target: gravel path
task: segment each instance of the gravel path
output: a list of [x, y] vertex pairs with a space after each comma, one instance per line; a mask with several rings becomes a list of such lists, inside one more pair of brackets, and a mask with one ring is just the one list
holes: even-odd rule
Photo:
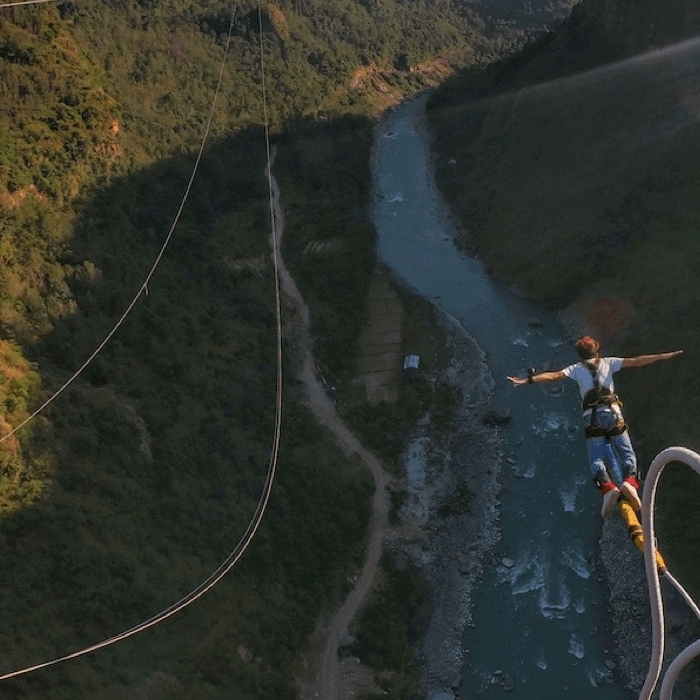
[[[337, 700], [346, 694], [340, 690], [340, 666], [338, 658], [338, 648], [348, 635], [348, 625], [368, 596], [375, 580], [382, 549], [383, 525], [386, 521], [387, 507], [385, 496], [385, 476], [380, 461], [365, 448], [343, 422], [316, 375], [315, 364], [309, 340], [309, 311], [292, 277], [286, 268], [280, 256], [278, 263], [281, 288], [289, 304], [287, 311], [296, 318], [291, 324], [287, 324], [287, 331], [294, 335], [297, 365], [296, 370], [297, 378], [304, 384], [308, 406], [319, 422], [332, 432], [337, 442], [346, 453], [357, 455], [372, 473], [375, 484], [365, 562], [352, 590], [341, 607], [334, 615], [324, 630], [326, 637], [320, 660], [320, 671], [314, 683], [302, 687], [303, 698], [322, 698], [326, 700]], [[271, 177], [273, 208], [276, 226], [277, 246], [279, 251], [284, 228], [284, 216], [280, 201], [280, 189], [275, 179]]]

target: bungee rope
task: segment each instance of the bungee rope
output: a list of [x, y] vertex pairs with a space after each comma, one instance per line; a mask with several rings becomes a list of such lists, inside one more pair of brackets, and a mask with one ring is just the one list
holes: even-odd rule
[[[658, 482], [663, 469], [671, 462], [677, 461], [689, 466], [700, 476], [700, 455], [689, 449], [675, 446], [665, 449], [656, 456], [649, 467], [646, 479], [642, 502], [642, 523], [643, 535], [636, 534], [635, 545], [640, 546], [639, 538], [643, 539], [645, 568], [650, 598], [652, 618], [652, 652], [650, 664], [646, 679], [638, 700], [650, 700], [658, 681], [663, 663], [664, 649], [664, 617], [659, 575], [660, 573], [677, 589], [696, 616], [700, 619], [700, 610], [685, 589], [670, 573], [656, 547], [654, 506]], [[700, 655], [700, 639], [687, 647], [677, 655], [667, 670], [660, 689], [659, 700], [672, 700], [673, 687], [680, 673], [687, 664]], [[620, 503], [620, 509], [627, 523], [623, 508], [625, 504]]]

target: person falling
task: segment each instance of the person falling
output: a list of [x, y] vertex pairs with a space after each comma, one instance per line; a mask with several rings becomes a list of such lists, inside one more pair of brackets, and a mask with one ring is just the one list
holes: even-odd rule
[[[514, 385], [556, 381], [569, 377], [577, 382], [582, 399], [582, 413], [592, 476], [603, 497], [601, 513], [604, 518], [613, 513], [620, 495], [624, 496], [637, 512], [642, 508], [638, 492], [639, 486], [636, 455], [621, 410], [622, 404], [614, 389], [613, 374], [622, 368], [639, 367], [663, 360], [667, 360], [682, 354], [683, 350], [628, 358], [612, 357], [600, 357], [600, 342], [587, 335], [574, 343], [580, 361], [559, 371], [531, 374], [526, 378], [507, 376]], [[612, 482], [604, 462], [604, 450], [606, 441], [610, 441], [622, 464], [623, 482], [619, 487]]]

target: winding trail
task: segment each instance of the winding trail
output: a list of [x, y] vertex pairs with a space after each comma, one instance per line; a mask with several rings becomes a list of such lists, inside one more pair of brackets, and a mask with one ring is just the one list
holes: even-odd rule
[[[382, 530], [387, 517], [387, 505], [385, 497], [385, 479], [381, 463], [370, 451], [365, 448], [343, 422], [316, 375], [313, 355], [309, 338], [310, 317], [308, 307], [305, 303], [294, 281], [279, 254], [278, 271], [282, 290], [297, 313], [299, 326], [294, 333], [301, 364], [296, 377], [303, 383], [306, 390], [308, 405], [317, 420], [331, 431], [340, 447], [348, 454], [356, 454], [371, 471], [375, 485], [365, 563], [353, 589], [343, 604], [330, 621], [327, 628], [327, 635], [322, 654], [319, 674], [312, 688], [304, 689], [310, 698], [318, 697], [324, 700], [337, 700], [339, 691], [339, 672], [338, 649], [341, 642], [348, 634], [348, 625], [368, 596], [374, 583], [382, 549]], [[280, 201], [280, 190], [275, 177], [271, 176], [273, 212], [277, 242], [277, 250], [281, 250], [281, 241], [284, 229], [284, 216]]]

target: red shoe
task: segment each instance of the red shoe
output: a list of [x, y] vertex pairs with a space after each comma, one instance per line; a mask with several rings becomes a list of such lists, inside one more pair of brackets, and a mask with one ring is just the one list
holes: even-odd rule
[[637, 491], [639, 484], [637, 480], [633, 477], [627, 477], [619, 488], [620, 492], [629, 503], [635, 511], [639, 512], [642, 508], [642, 504]]
[[606, 482], [601, 488], [603, 495], [603, 502], [601, 510], [601, 517], [606, 518], [614, 513], [620, 494], [620, 490], [611, 482]]

